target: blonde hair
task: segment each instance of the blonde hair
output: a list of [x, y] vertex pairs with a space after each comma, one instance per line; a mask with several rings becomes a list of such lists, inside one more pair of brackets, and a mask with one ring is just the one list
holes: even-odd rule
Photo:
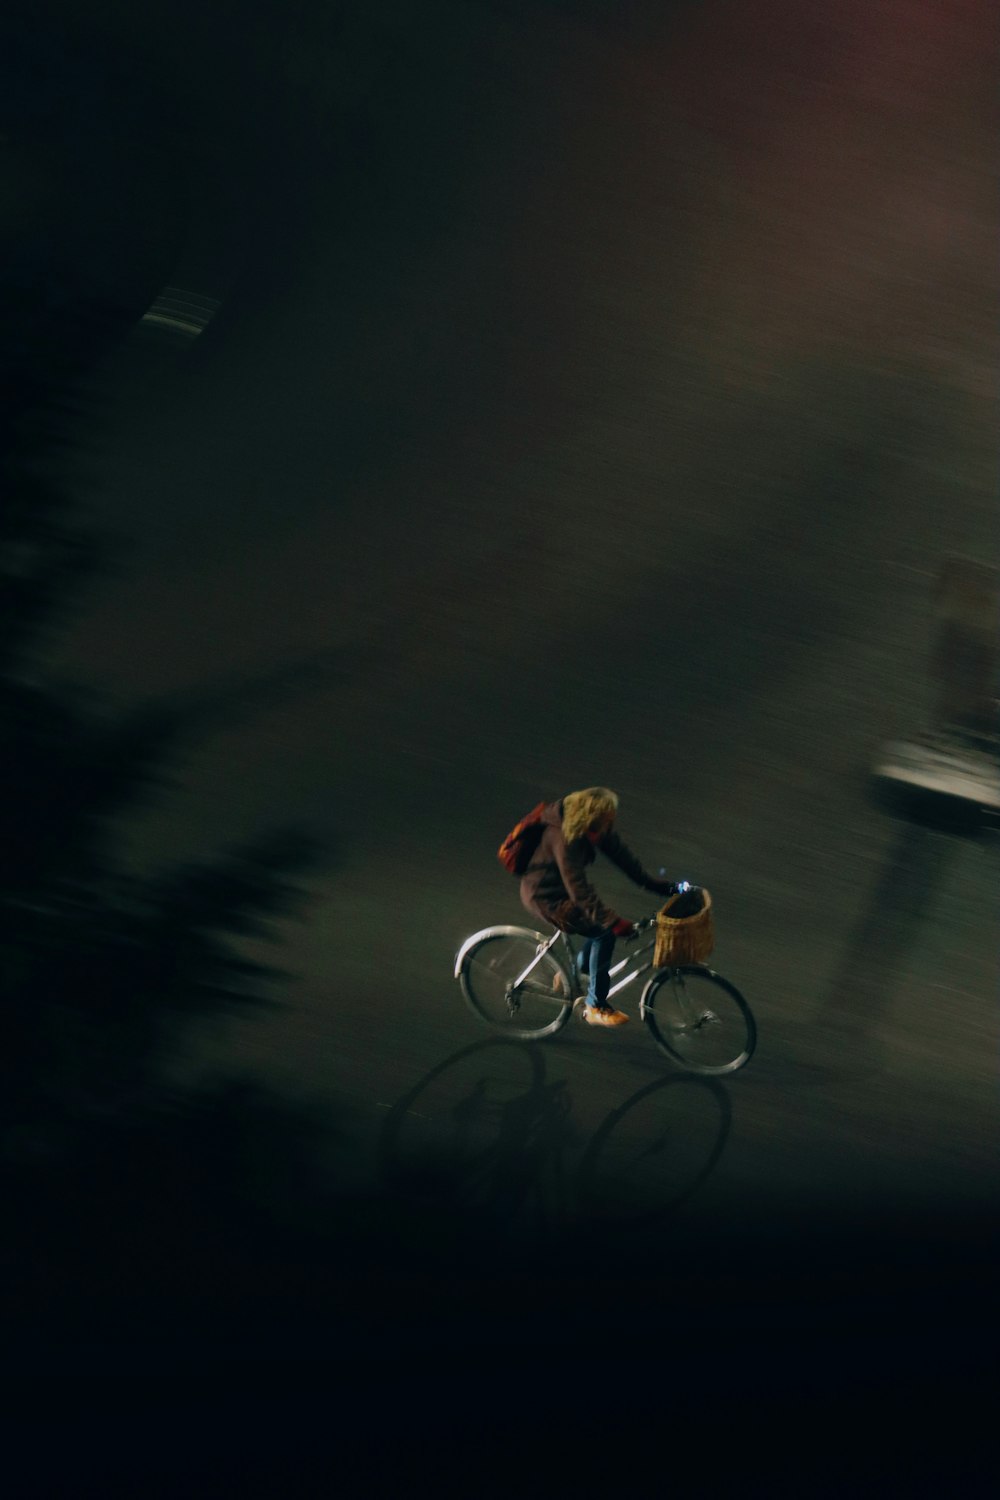
[[617, 810], [619, 799], [616, 793], [604, 787], [593, 787], [567, 794], [563, 799], [562, 832], [567, 843], [584, 836], [598, 820], [610, 813], [613, 817]]

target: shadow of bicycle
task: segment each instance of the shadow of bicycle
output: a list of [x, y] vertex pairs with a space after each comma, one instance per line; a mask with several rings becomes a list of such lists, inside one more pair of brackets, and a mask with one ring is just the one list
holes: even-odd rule
[[646, 1085], [608, 1115], [586, 1147], [578, 1172], [578, 1216], [581, 1221], [650, 1231], [672, 1219], [679, 1209], [699, 1192], [716, 1168], [727, 1143], [733, 1121], [729, 1093], [717, 1079], [675, 1074]]
[[383, 1186], [398, 1197], [461, 1208], [489, 1223], [503, 1235], [530, 1230], [543, 1233], [564, 1223], [570, 1189], [566, 1164], [577, 1137], [571, 1119], [572, 1107], [565, 1081], [547, 1082], [542, 1052], [523, 1042], [499, 1038], [472, 1044], [440, 1063], [394, 1105], [383, 1126], [378, 1145], [378, 1165]]
[[699, 1191], [717, 1165], [731, 1128], [729, 1095], [717, 1080], [675, 1074], [645, 1085], [607, 1116], [595, 1133], [583, 1132], [576, 1121], [567, 1078], [548, 1079], [543, 1051], [529, 1043], [499, 1038], [471, 1044], [439, 1064], [398, 1100], [387, 1117], [378, 1142], [378, 1167], [383, 1188], [408, 1203], [462, 1212], [496, 1244], [550, 1243], [596, 1225], [650, 1229], [669, 1218]]

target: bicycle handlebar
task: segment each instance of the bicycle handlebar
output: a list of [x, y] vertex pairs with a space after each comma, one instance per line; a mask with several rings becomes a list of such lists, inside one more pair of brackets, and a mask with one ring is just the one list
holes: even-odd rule
[[[633, 924], [636, 936], [656, 926], [657, 918], [655, 912], [652, 916], [638, 920]], [[677, 883], [676, 894], [685, 894], [695, 888], [691, 882], [685, 880]], [[661, 876], [665, 873], [661, 870]]]

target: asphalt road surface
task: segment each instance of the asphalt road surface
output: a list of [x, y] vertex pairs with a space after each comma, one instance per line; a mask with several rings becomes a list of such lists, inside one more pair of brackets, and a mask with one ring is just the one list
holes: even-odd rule
[[[334, 862], [283, 955], [299, 976], [279, 1013], [229, 1025], [196, 1049], [331, 1105], [346, 1131], [329, 1158], [338, 1192], [382, 1187], [411, 1213], [416, 1260], [458, 1218], [483, 1215], [515, 1263], [509, 1285], [554, 1269], [600, 1327], [586, 1272], [610, 1271], [634, 1329], [669, 1274], [690, 1319], [731, 1324], [735, 1305], [757, 1348], [780, 1318], [898, 1307], [897, 1340], [917, 1299], [936, 1296], [941, 1330], [985, 1311], [998, 1184], [996, 840], [921, 826], [875, 806], [867, 775], [880, 740], [919, 728], [929, 711], [930, 583], [946, 550], [996, 563], [992, 322], [995, 229], [980, 13], [929, 8], [904, 28], [891, 7], [847, 7], [835, 28], [788, 54], [795, 7], [774, 4], [747, 71], [745, 25], [728, 10], [732, 58], [701, 11], [667, 36], [507, 20], [457, 142], [401, 153], [385, 197], [355, 186], [357, 214], [317, 159], [303, 161], [309, 234], [268, 245], [267, 277], [248, 260], [226, 322], [205, 334], [195, 356], [128, 384], [111, 376], [91, 505], [135, 540], [127, 571], [90, 604], [58, 661], [123, 698], [199, 688], [224, 699], [244, 682], [308, 667], [306, 682], [198, 749], [176, 794], [133, 830], [136, 861], [204, 853], [275, 822], [301, 821], [330, 840]], [[537, 1048], [494, 1042], [465, 1007], [451, 971], [457, 945], [476, 928], [521, 916], [515, 889], [492, 855], [511, 823], [536, 800], [596, 781], [620, 791], [620, 832], [648, 866], [707, 884], [716, 903], [717, 967], [743, 989], [759, 1021], [758, 1053], [743, 1074], [714, 1084], [684, 1076], [659, 1053], [638, 1019], [608, 1035], [574, 1025]], [[713, 1299], [699, 1267], [768, 1267], [755, 1292]], [[630, 917], [648, 914], [649, 900], [598, 866], [599, 888]], [[962, 1283], [958, 1322], [941, 1290]], [[267, 213], [243, 203], [248, 238]]]

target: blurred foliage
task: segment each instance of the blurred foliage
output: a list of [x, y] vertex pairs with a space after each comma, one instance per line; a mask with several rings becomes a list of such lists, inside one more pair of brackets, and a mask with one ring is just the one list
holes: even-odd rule
[[151, 702], [114, 714], [78, 686], [49, 680], [45, 666], [45, 639], [70, 618], [81, 588], [101, 566], [101, 539], [74, 522], [71, 501], [49, 472], [69, 415], [79, 415], [73, 385], [95, 346], [85, 320], [67, 320], [59, 356], [45, 370], [34, 351], [20, 360], [12, 342], [5, 352], [6, 398], [0, 421], [0, 971], [3, 1034], [0, 1127], [6, 1163], [32, 1166], [66, 1152], [76, 1157], [90, 1124], [144, 1125], [163, 1107], [175, 1114], [179, 1096], [164, 1081], [185, 1029], [198, 1018], [269, 1002], [280, 969], [247, 958], [238, 945], [244, 938], [279, 940], [277, 920], [300, 910], [307, 896], [299, 880], [321, 859], [319, 846], [294, 830], [271, 830], [239, 849], [141, 877], [127, 871], [115, 846], [124, 819], [168, 784], [187, 739], [205, 728], [206, 706]]

